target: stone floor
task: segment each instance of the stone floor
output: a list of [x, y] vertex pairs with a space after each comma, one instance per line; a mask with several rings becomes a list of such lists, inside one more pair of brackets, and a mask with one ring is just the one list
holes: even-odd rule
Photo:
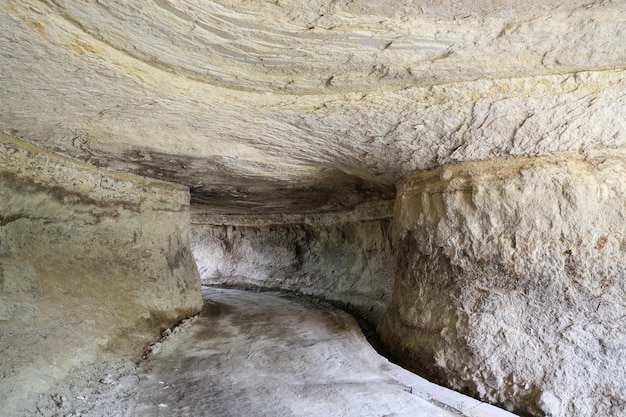
[[433, 384], [392, 364], [376, 353], [363, 336], [355, 320], [348, 314], [322, 304], [308, 302], [280, 293], [255, 293], [233, 290], [204, 288], [205, 308], [200, 316], [183, 324], [153, 347], [148, 359], [140, 367], [135, 399], [127, 414], [134, 416], [348, 416], [426, 416], [433, 417], [466, 416], [508, 416], [512, 414]]

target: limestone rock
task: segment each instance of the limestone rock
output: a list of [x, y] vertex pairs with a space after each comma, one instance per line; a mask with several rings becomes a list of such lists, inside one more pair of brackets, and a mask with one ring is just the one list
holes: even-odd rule
[[77, 366], [90, 364], [108, 354], [137, 357], [145, 343], [158, 336], [159, 330], [177, 320], [196, 313], [202, 305], [198, 275], [188, 244], [189, 210], [189, 194], [184, 187], [153, 180], [103, 171], [58, 156], [5, 136], [0, 136], [0, 346], [3, 352], [0, 367], [0, 393], [3, 415], [35, 415], [34, 399]]
[[[377, 323], [381, 318], [396, 274], [395, 292], [381, 329], [391, 347], [450, 385], [510, 407], [547, 415], [620, 414], [626, 408], [623, 395], [624, 219], [624, 154], [626, 147], [626, 2], [615, 0], [539, 0], [517, 1], [384, 0], [246, 1], [242, 0], [68, 1], [21, 0], [0, 3], [0, 130], [5, 134], [85, 163], [91, 168], [3, 137], [0, 143], [0, 341], [14, 370], [34, 359], [21, 328], [32, 328], [53, 346], [61, 346], [62, 335], [86, 335], [97, 341], [91, 354], [77, 348], [77, 358], [92, 358], [100, 346], [133, 345], [152, 331], [140, 323], [161, 323], [199, 308], [198, 281], [187, 239], [189, 196], [198, 209], [193, 235], [194, 251], [206, 282], [277, 287], [342, 302]], [[15, 380], [36, 390], [52, 383], [56, 370], [39, 379], [35, 364]], [[376, 206], [397, 197], [396, 213], [376, 217]], [[86, 319], [65, 324], [60, 305]], [[74, 364], [60, 359], [59, 375]], [[617, 375], [618, 385], [608, 383], [607, 375]], [[39, 358], [45, 368], [52, 358]]]
[[182, 183], [190, 187], [195, 202], [202, 202], [226, 213], [252, 211], [310, 212], [347, 209], [367, 200], [394, 198], [394, 184], [409, 173], [453, 161], [626, 146], [625, 65], [626, 32], [622, 29], [626, 3], [618, 1], [589, 1], [471, 2], [337, 1], [296, 2], [202, 1], [154, 1], [137, 6], [126, 2], [111, 0], [95, 2], [10, 2], [1, 6], [0, 61], [0, 127], [4, 132], [98, 166]]
[[626, 152], [595, 153], [584, 156], [572, 155], [502, 160], [447, 166], [409, 177], [400, 184], [394, 220], [394, 245], [396, 249], [396, 282], [390, 306], [379, 329], [386, 344], [410, 363], [452, 387], [516, 410], [549, 416], [622, 415], [626, 402], [626, 331], [626, 202]]
[[212, 215], [197, 209], [193, 213], [190, 240], [193, 252], [203, 283], [210, 285], [222, 285], [249, 288], [268, 288], [285, 290], [322, 298], [347, 308], [373, 323], [378, 323], [389, 301], [393, 284], [390, 230], [393, 201], [360, 206], [352, 212], [317, 215], [268, 215], [226, 216]]

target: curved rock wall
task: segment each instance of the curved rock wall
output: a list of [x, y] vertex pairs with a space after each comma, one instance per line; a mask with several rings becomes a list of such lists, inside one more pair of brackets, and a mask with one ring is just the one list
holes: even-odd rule
[[626, 151], [617, 151], [518, 159], [508, 159], [446, 166], [406, 178], [399, 186], [394, 223], [397, 277], [390, 305], [379, 328], [384, 342], [410, 364], [452, 387], [515, 410], [549, 416], [623, 415], [626, 403]]
[[0, 356], [0, 395], [3, 415], [35, 415], [34, 403], [38, 396], [78, 366], [101, 360], [109, 353], [139, 357], [143, 346], [173, 321], [196, 313], [202, 306], [199, 278], [188, 244], [189, 194], [185, 187], [137, 177], [110, 173], [38, 149], [31, 145], [0, 135]]
[[378, 323], [390, 298], [393, 283], [390, 229], [393, 202], [386, 201], [362, 206], [351, 212], [317, 215], [262, 215], [222, 216], [197, 214], [192, 217], [191, 246], [204, 283], [242, 287], [257, 287], [287, 290], [323, 298], [343, 306], [374, 323]]

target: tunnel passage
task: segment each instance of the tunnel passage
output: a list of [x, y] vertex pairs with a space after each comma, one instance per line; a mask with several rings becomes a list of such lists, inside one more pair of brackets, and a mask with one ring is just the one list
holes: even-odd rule
[[[73, 369], [108, 354], [135, 355], [165, 327], [201, 309], [200, 284], [188, 240], [190, 195], [215, 215], [266, 213], [264, 221], [203, 222], [192, 237], [201, 249], [201, 270], [205, 281], [283, 288], [336, 301], [379, 324], [380, 335], [399, 356], [441, 381], [485, 399], [540, 416], [621, 415], [626, 408], [623, 381], [624, 222], [621, 155], [626, 147], [626, 2], [597, 0], [460, 1], [426, 0], [319, 0], [313, 1], [173, 0], [136, 3], [117, 0], [91, 2], [20, 0], [0, 4], [0, 131], [30, 144], [0, 139], [0, 351], [0, 396], [35, 413], [33, 399]], [[378, 217], [363, 214], [379, 200], [393, 199], [398, 185], [395, 208]], [[85, 166], [48, 153], [53, 152], [90, 164]], [[520, 166], [510, 158], [531, 158]]]
[[376, 325], [383, 344], [405, 366], [455, 389], [515, 411], [533, 415], [619, 415], [624, 404], [623, 350], [626, 340], [623, 330], [626, 293], [624, 270], [626, 160], [622, 151], [596, 152], [585, 156], [570, 154], [455, 164], [409, 176], [399, 184], [396, 202], [364, 205], [354, 211], [322, 215], [227, 216], [211, 215], [199, 209], [192, 217], [191, 242], [204, 284], [291, 290], [343, 304]]
[[[95, 417], [140, 413], [144, 406], [141, 380], [160, 376], [150, 368], [166, 360], [156, 354], [184, 342], [183, 331], [202, 307], [199, 276], [189, 249], [189, 196], [185, 187], [133, 176], [110, 173], [46, 151], [13, 138], [0, 135], [0, 347], [5, 358], [0, 364], [1, 415], [16, 417], [36, 415], [83, 415]], [[265, 334], [245, 334], [245, 329], [254, 329], [254, 311], [236, 316], [246, 341], [274, 337], [266, 355], [251, 348], [260, 362], [313, 373], [303, 388], [300, 381], [286, 386], [307, 396], [288, 396], [279, 386], [273, 394], [292, 408], [278, 408], [288, 415], [316, 415], [305, 402], [317, 403], [317, 410], [338, 410], [343, 416], [361, 412], [356, 408], [347, 409], [336, 393], [342, 392], [367, 410], [384, 409], [415, 416], [415, 412], [445, 416], [453, 415], [438, 403], [449, 401], [462, 415], [473, 416], [471, 410], [490, 410], [489, 406], [435, 386], [389, 364], [365, 342], [355, 322], [346, 314], [320, 305], [305, 310], [291, 305], [319, 326], [325, 316], [330, 322], [318, 329], [299, 325], [297, 317], [275, 314], [279, 325], [267, 329]], [[300, 236], [293, 261], [303, 269], [321, 268], [331, 257], [337, 273], [326, 276], [320, 273], [307, 290], [312, 294], [342, 301], [341, 291], [356, 290], [350, 294], [354, 306], [375, 319], [382, 315], [381, 301], [390, 295], [391, 284], [376, 282], [372, 275], [363, 283], [366, 267], [379, 272], [380, 256], [389, 256], [388, 235], [390, 202], [365, 206], [352, 213], [307, 217], [302, 224], [288, 226]], [[214, 343], [218, 349], [225, 340], [213, 336], [233, 329], [208, 307], [208, 319], [214, 330], [202, 335], [201, 346]], [[290, 353], [296, 345], [286, 337], [290, 333], [305, 336], [299, 349], [321, 364], [267, 355], [279, 348]], [[193, 404], [181, 399], [187, 394], [191, 402], [195, 390], [176, 396], [180, 414], [193, 405], [215, 409], [234, 409], [222, 396]], [[222, 353], [217, 361], [240, 369], [239, 358]], [[338, 247], [356, 230], [352, 245], [337, 256]], [[263, 222], [241, 236], [264, 236]], [[351, 372], [332, 373], [327, 367], [331, 362]], [[180, 375], [180, 382], [198, 375], [191, 370]], [[258, 294], [242, 297], [244, 310]], [[165, 402], [157, 404], [157, 409], [168, 415]], [[286, 229], [273, 225], [268, 229], [284, 234]], [[248, 270], [254, 270], [258, 256], [249, 261]], [[357, 362], [349, 346], [362, 352]], [[194, 349], [174, 354], [196, 356]], [[225, 337], [234, 346], [241, 347], [236, 338]], [[254, 395], [246, 406], [256, 409]], [[261, 287], [266, 275], [255, 277]], [[280, 306], [280, 295], [269, 301]], [[317, 247], [312, 237], [324, 237]], [[346, 223], [336, 230], [338, 217]], [[267, 315], [278, 307], [265, 306]], [[282, 278], [297, 271], [288, 268]], [[346, 274], [346, 284], [341, 284], [340, 275]], [[277, 250], [278, 241], [267, 249]], [[219, 374], [224, 368], [208, 369]], [[327, 378], [325, 385], [314, 379]], [[356, 261], [364, 263], [352, 271]], [[230, 251], [241, 241], [234, 240]], [[322, 330], [335, 326], [337, 331]], [[159, 333], [164, 337], [156, 344]]]
[[[190, 221], [187, 190], [181, 186], [103, 171], [2, 135], [1, 147], [0, 300], [1, 347], [7, 352], [0, 389], [11, 407], [32, 407], [36, 398], [74, 370], [103, 358], [134, 357], [159, 331], [200, 310], [200, 274], [205, 283], [289, 290], [339, 303], [378, 325], [381, 340], [409, 367], [424, 372], [441, 383], [508, 408], [537, 415], [618, 415], [623, 408], [624, 305], [625, 177], [626, 159], [622, 151], [565, 154], [450, 165], [410, 176], [400, 183], [396, 200], [362, 204], [352, 211], [318, 214], [275, 214], [226, 216], [195, 207]], [[33, 342], [44, 340], [45, 350]], [[199, 276], [191, 252], [200, 268]]]
[[391, 295], [394, 280], [392, 251], [390, 238], [393, 201], [381, 201], [359, 205], [355, 210], [321, 214], [247, 215], [217, 215], [201, 206], [192, 206], [190, 237], [191, 246], [203, 283], [209, 285], [221, 285], [249, 288], [279, 289], [322, 298], [349, 310], [375, 325], [380, 321]]

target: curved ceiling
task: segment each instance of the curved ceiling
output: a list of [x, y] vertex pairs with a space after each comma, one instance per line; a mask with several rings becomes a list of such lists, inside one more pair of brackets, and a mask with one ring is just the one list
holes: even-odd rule
[[0, 95], [0, 128], [4, 132], [95, 165], [178, 182], [191, 187], [193, 199], [221, 212], [318, 211], [347, 208], [366, 200], [393, 197], [393, 185], [407, 173], [455, 161], [567, 151], [586, 152], [599, 147], [626, 147], [626, 17], [626, 1], [472, 1], [330, 1], [245, 1], [157, 0], [142, 2], [57, 0], [6, 2], [0, 6]]

